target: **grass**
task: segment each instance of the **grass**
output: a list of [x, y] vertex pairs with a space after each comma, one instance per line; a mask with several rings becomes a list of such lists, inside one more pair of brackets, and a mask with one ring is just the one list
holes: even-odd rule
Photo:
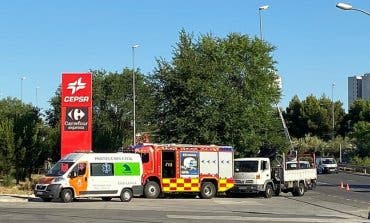
[[29, 195], [33, 194], [33, 191], [31, 190], [25, 190], [19, 186], [14, 186], [8, 187], [0, 186], [0, 194], [10, 194], [25, 195]]
[[33, 175], [31, 176], [32, 180], [31, 181], [27, 180], [23, 182], [21, 182], [17, 185], [15, 184], [15, 180], [13, 179], [12, 183], [6, 182], [4, 186], [4, 181], [0, 181], [0, 195], [3, 194], [10, 194], [25, 195], [29, 195], [33, 194], [33, 190], [37, 182], [41, 175]]

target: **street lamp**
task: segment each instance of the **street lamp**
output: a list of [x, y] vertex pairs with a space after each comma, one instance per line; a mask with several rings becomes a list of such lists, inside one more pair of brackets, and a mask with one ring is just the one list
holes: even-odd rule
[[135, 57], [135, 48], [138, 48], [139, 46], [140, 45], [136, 44], [132, 46], [132, 73], [133, 91], [133, 145], [136, 145], [136, 103], [135, 86], [135, 59], [134, 61]]
[[269, 5], [264, 5], [260, 7], [259, 8], [259, 21], [260, 35], [260, 39], [263, 40], [262, 31], [262, 20], [261, 11], [263, 10], [267, 10], [269, 7]]
[[334, 139], [335, 135], [335, 121], [334, 117], [335, 119], [334, 113], [335, 115], [334, 111], [335, 113], [334, 94], [334, 90], [335, 84], [333, 81], [332, 86], [332, 131], [333, 129], [332, 135], [332, 139]]
[[355, 8], [354, 9], [352, 5], [345, 3], [338, 3], [337, 2], [336, 7], [343, 10], [352, 10], [361, 12], [369, 16], [370, 16], [370, 13], [366, 11], [359, 9]]
[[36, 89], [36, 96], [35, 94], [36, 98], [36, 107], [38, 107], [38, 89], [41, 88], [37, 86]]
[[23, 96], [23, 80], [24, 80], [27, 78], [24, 76], [20, 78], [21, 80], [21, 91], [20, 98], [22, 102]]

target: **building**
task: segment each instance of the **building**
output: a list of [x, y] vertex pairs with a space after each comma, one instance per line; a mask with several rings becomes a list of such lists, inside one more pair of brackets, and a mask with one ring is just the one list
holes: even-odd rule
[[368, 73], [361, 76], [356, 76], [348, 77], [348, 110], [350, 107], [356, 99], [362, 99], [366, 100], [370, 99], [370, 73]]

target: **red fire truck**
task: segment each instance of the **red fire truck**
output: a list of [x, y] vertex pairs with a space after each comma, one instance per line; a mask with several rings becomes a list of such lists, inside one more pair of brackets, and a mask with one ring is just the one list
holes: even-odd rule
[[167, 144], [152, 144], [144, 143], [134, 147], [135, 152], [141, 154], [143, 165], [143, 172], [142, 183], [144, 186], [144, 195], [148, 198], [156, 198], [162, 193], [194, 193], [199, 194], [201, 198], [209, 199], [215, 196], [216, 192], [225, 192], [234, 186], [233, 173], [233, 149], [229, 146], [201, 145]]

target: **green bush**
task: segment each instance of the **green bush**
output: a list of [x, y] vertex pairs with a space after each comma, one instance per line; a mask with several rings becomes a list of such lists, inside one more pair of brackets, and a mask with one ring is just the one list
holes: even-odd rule
[[14, 186], [15, 185], [14, 178], [13, 176], [9, 174], [10, 175], [5, 175], [3, 179], [2, 185], [6, 187]]
[[370, 158], [368, 157], [361, 158], [358, 156], [356, 156], [352, 158], [350, 162], [351, 164], [356, 165], [362, 166], [366, 166], [370, 167]]

